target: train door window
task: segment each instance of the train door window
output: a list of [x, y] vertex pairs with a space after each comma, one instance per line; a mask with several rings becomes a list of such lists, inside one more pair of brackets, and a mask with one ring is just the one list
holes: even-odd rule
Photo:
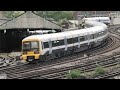
[[70, 44], [74, 43], [73, 42], [73, 38], [69, 38], [68, 40], [67, 38], [67, 43]]
[[49, 43], [47, 42], [43, 42], [44, 48], [49, 48]]
[[85, 41], [85, 40], [84, 36], [80, 36], [80, 41]]
[[78, 37], [74, 37], [76, 38], [73, 38], [73, 42], [76, 43], [78, 42]]

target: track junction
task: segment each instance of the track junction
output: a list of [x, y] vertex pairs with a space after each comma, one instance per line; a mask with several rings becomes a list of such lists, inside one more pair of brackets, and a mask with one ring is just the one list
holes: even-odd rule
[[[120, 64], [120, 51], [119, 53], [120, 45], [120, 35], [117, 31], [120, 27], [118, 26], [113, 26], [109, 28], [110, 35], [107, 41], [101, 46], [95, 47], [97, 48], [90, 49], [86, 51], [78, 53], [76, 53], [72, 55], [60, 58], [45, 62], [39, 63], [37, 65], [33, 64], [22, 64], [10, 66], [10, 62], [15, 62], [15, 58], [9, 56], [5, 58], [1, 56], [0, 59], [1, 63], [0, 67], [1, 66], [0, 72], [2, 72], [6, 73], [7, 77], [7, 79], [43, 79], [53, 79], [66, 78], [65, 76], [68, 71], [74, 69], [78, 68], [79, 69], [83, 72], [89, 72], [94, 71], [97, 66], [99, 65], [105, 68], [113, 66], [118, 65]], [[105, 74], [105, 76], [92, 77], [90, 76], [85, 78], [96, 78], [94, 79], [101, 78], [105, 78], [114, 76], [119, 74], [119, 71], [116, 70], [115, 72], [113, 69], [113, 74], [111, 70], [110, 73]], [[84, 57], [85, 54], [89, 54], [87, 53], [91, 53], [89, 57]], [[4, 63], [6, 63], [6, 68]]]

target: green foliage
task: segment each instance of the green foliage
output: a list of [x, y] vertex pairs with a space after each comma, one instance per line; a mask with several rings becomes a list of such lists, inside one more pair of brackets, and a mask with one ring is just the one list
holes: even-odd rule
[[100, 75], [105, 73], [105, 70], [100, 66], [99, 66], [95, 69], [95, 73], [96, 77], [98, 75]]
[[[60, 23], [60, 25], [65, 21], [72, 19], [73, 19], [73, 11], [34, 11], [36, 14], [42, 17], [47, 18], [52, 18], [56, 21], [57, 21], [59, 25]], [[18, 16], [23, 13], [25, 12], [23, 11], [4, 11], [4, 16], [8, 18], [14, 18]]]
[[80, 70], [74, 69], [75, 70], [71, 70], [70, 73], [69, 73], [66, 75], [68, 79], [76, 79], [81, 77], [82, 76]]
[[25, 12], [23, 11], [4, 11], [4, 13], [3, 13], [5, 17], [10, 18], [14, 18], [22, 14], [23, 13]]
[[65, 19], [66, 17], [67, 21], [69, 19], [73, 19], [73, 11], [36, 11], [35, 13], [41, 16], [42, 17], [48, 18], [52, 18], [56, 21], [60, 21], [61, 19]]

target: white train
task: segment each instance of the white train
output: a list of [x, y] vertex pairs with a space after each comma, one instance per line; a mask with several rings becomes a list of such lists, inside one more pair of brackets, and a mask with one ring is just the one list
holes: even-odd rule
[[[69, 53], [79, 52], [87, 49], [93, 47], [97, 46], [104, 42], [104, 41], [108, 36], [107, 25], [101, 22], [98, 22], [94, 17], [92, 21], [92, 18], [86, 18], [85, 23], [86, 24], [92, 25], [92, 27], [78, 30], [64, 32], [56, 33], [41, 35], [34, 35], [27, 37], [26, 38], [22, 40], [22, 59], [29, 62], [31, 61], [40, 60], [48, 59], [57, 57], [61, 57], [62, 55], [71, 54]], [[109, 19], [105, 17], [104, 20], [105, 21], [107, 21]], [[103, 20], [103, 17], [101, 17], [101, 20]], [[100, 20], [100, 17], [99, 18]]]
[[93, 17], [91, 18], [83, 18], [83, 21], [93, 21], [102, 22], [108, 25], [112, 22], [111, 21], [109, 17]]

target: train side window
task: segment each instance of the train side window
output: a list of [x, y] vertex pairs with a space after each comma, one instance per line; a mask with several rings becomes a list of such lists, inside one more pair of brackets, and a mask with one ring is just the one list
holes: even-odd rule
[[73, 42], [73, 38], [69, 38], [68, 40], [67, 38], [67, 43], [70, 44], [74, 43]]
[[90, 35], [93, 37], [90, 39], [94, 39], [95, 35], [94, 37], [94, 34]]
[[93, 35], [91, 33], [89, 36], [89, 39], [93, 39]]
[[73, 42], [76, 43], [78, 42], [78, 37], [74, 37], [76, 38], [73, 38]]
[[47, 42], [43, 42], [44, 48], [49, 48], [49, 43]]
[[57, 40], [53, 41], [52, 42], [52, 47], [60, 46], [59, 45], [59, 41]]
[[64, 45], [64, 40], [58, 40], [59, 42], [59, 46]]
[[80, 36], [80, 41], [85, 41], [85, 40], [84, 36]]

